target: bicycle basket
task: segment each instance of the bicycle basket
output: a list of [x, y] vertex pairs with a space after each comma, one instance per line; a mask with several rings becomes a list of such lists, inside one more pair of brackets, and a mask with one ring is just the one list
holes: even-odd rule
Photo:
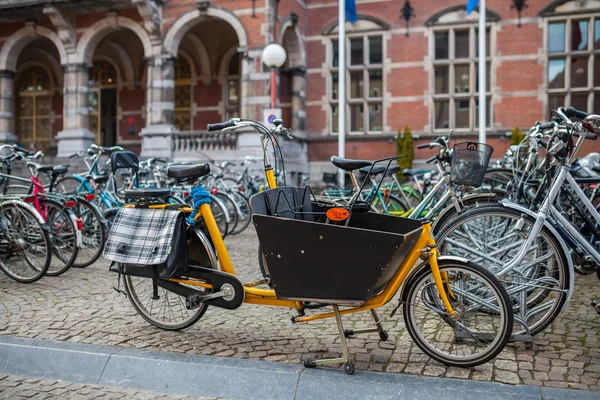
[[453, 149], [452, 156], [451, 172], [450, 177], [452, 183], [459, 185], [478, 187], [483, 183], [484, 177], [493, 151], [492, 147], [486, 144], [474, 142], [461, 142], [455, 144]]
[[349, 217], [347, 226], [326, 222], [324, 210], [333, 206], [319, 203], [309, 198], [305, 188], [286, 187], [274, 189], [251, 197], [252, 217], [274, 289], [278, 298], [295, 300], [358, 305], [381, 292], [395, 275], [417, 240], [422, 230], [421, 221], [356, 210]]

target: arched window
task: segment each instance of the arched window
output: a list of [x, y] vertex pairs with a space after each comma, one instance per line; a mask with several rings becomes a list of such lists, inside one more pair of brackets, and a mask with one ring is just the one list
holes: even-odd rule
[[102, 145], [112, 146], [116, 144], [116, 117], [115, 113], [116, 109], [117, 72], [112, 64], [106, 61], [95, 61], [89, 75], [89, 89], [88, 102], [89, 128], [96, 136], [96, 142]]
[[240, 94], [241, 58], [240, 53], [236, 53], [231, 59], [229, 63], [225, 78], [225, 119], [228, 120], [235, 117], [240, 117], [240, 106], [241, 92]]
[[192, 83], [191, 66], [184, 57], [179, 57], [175, 64], [175, 127], [181, 131], [188, 131], [192, 129], [191, 120], [191, 107]]
[[27, 148], [40, 150], [47, 152], [49, 147], [52, 134], [50, 121], [51, 115], [51, 100], [50, 81], [47, 72], [41, 67], [34, 66], [28, 68], [19, 76], [17, 84], [18, 94], [18, 109], [17, 130], [21, 143]]

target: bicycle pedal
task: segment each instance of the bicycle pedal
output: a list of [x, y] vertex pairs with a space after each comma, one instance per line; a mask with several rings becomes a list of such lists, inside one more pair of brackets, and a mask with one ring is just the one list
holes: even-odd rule
[[202, 305], [203, 301], [203, 296], [197, 295], [199, 294], [195, 294], [193, 295], [187, 296], [185, 301], [187, 309], [192, 310], [198, 308]]

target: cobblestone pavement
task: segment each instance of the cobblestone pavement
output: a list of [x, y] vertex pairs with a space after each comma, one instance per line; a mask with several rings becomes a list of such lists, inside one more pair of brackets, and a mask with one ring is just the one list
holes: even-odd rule
[[21, 400], [30, 399], [34, 400], [51, 399], [104, 399], [108, 400], [125, 399], [137, 399], [144, 400], [148, 399], [167, 400], [215, 400], [218, 398], [212, 397], [197, 397], [170, 395], [147, 391], [141, 391], [108, 386], [72, 383], [58, 380], [45, 380], [28, 378], [20, 376], [8, 375], [0, 375], [0, 399]]
[[[241, 358], [298, 363], [304, 358], [338, 356], [341, 352], [334, 322], [330, 319], [295, 325], [289, 320], [294, 310], [245, 304], [233, 312], [211, 307], [199, 322], [182, 332], [163, 331], [148, 324], [138, 315], [125, 297], [114, 290], [116, 275], [107, 271], [108, 264], [103, 261], [85, 269], [73, 269], [59, 277], [48, 277], [29, 285], [19, 284], [0, 274], [0, 334], [67, 341]], [[575, 293], [568, 308], [547, 331], [535, 337], [533, 348], [528, 350], [521, 344], [510, 344], [495, 360], [475, 368], [465, 369], [444, 366], [428, 358], [412, 342], [399, 315], [389, 318], [390, 313], [397, 303], [395, 299], [381, 310], [385, 327], [390, 334], [390, 341], [380, 342], [377, 334], [367, 334], [348, 341], [357, 369], [500, 382], [512, 384], [527, 384], [600, 391], [600, 317], [591, 308], [582, 304], [586, 296], [600, 296], [600, 283], [595, 276], [577, 276]], [[251, 226], [245, 233], [225, 240], [239, 275], [246, 280], [257, 279], [259, 275], [256, 256], [257, 240]], [[344, 317], [345, 326], [358, 328], [372, 325], [369, 312]]]

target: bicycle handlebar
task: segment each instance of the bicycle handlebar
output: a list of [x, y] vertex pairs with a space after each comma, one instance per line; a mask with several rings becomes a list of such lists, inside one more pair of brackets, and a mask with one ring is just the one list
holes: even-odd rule
[[211, 124], [207, 124], [207, 130], [210, 131], [214, 131], [221, 130], [226, 128], [235, 126], [236, 124], [234, 120], [229, 120], [229, 121], [218, 123]]
[[569, 118], [573, 118], [573, 117], [577, 118], [582, 119], [586, 118], [589, 114], [585, 112], [578, 110], [573, 107], [561, 107], [560, 109], [564, 114], [566, 116]]

